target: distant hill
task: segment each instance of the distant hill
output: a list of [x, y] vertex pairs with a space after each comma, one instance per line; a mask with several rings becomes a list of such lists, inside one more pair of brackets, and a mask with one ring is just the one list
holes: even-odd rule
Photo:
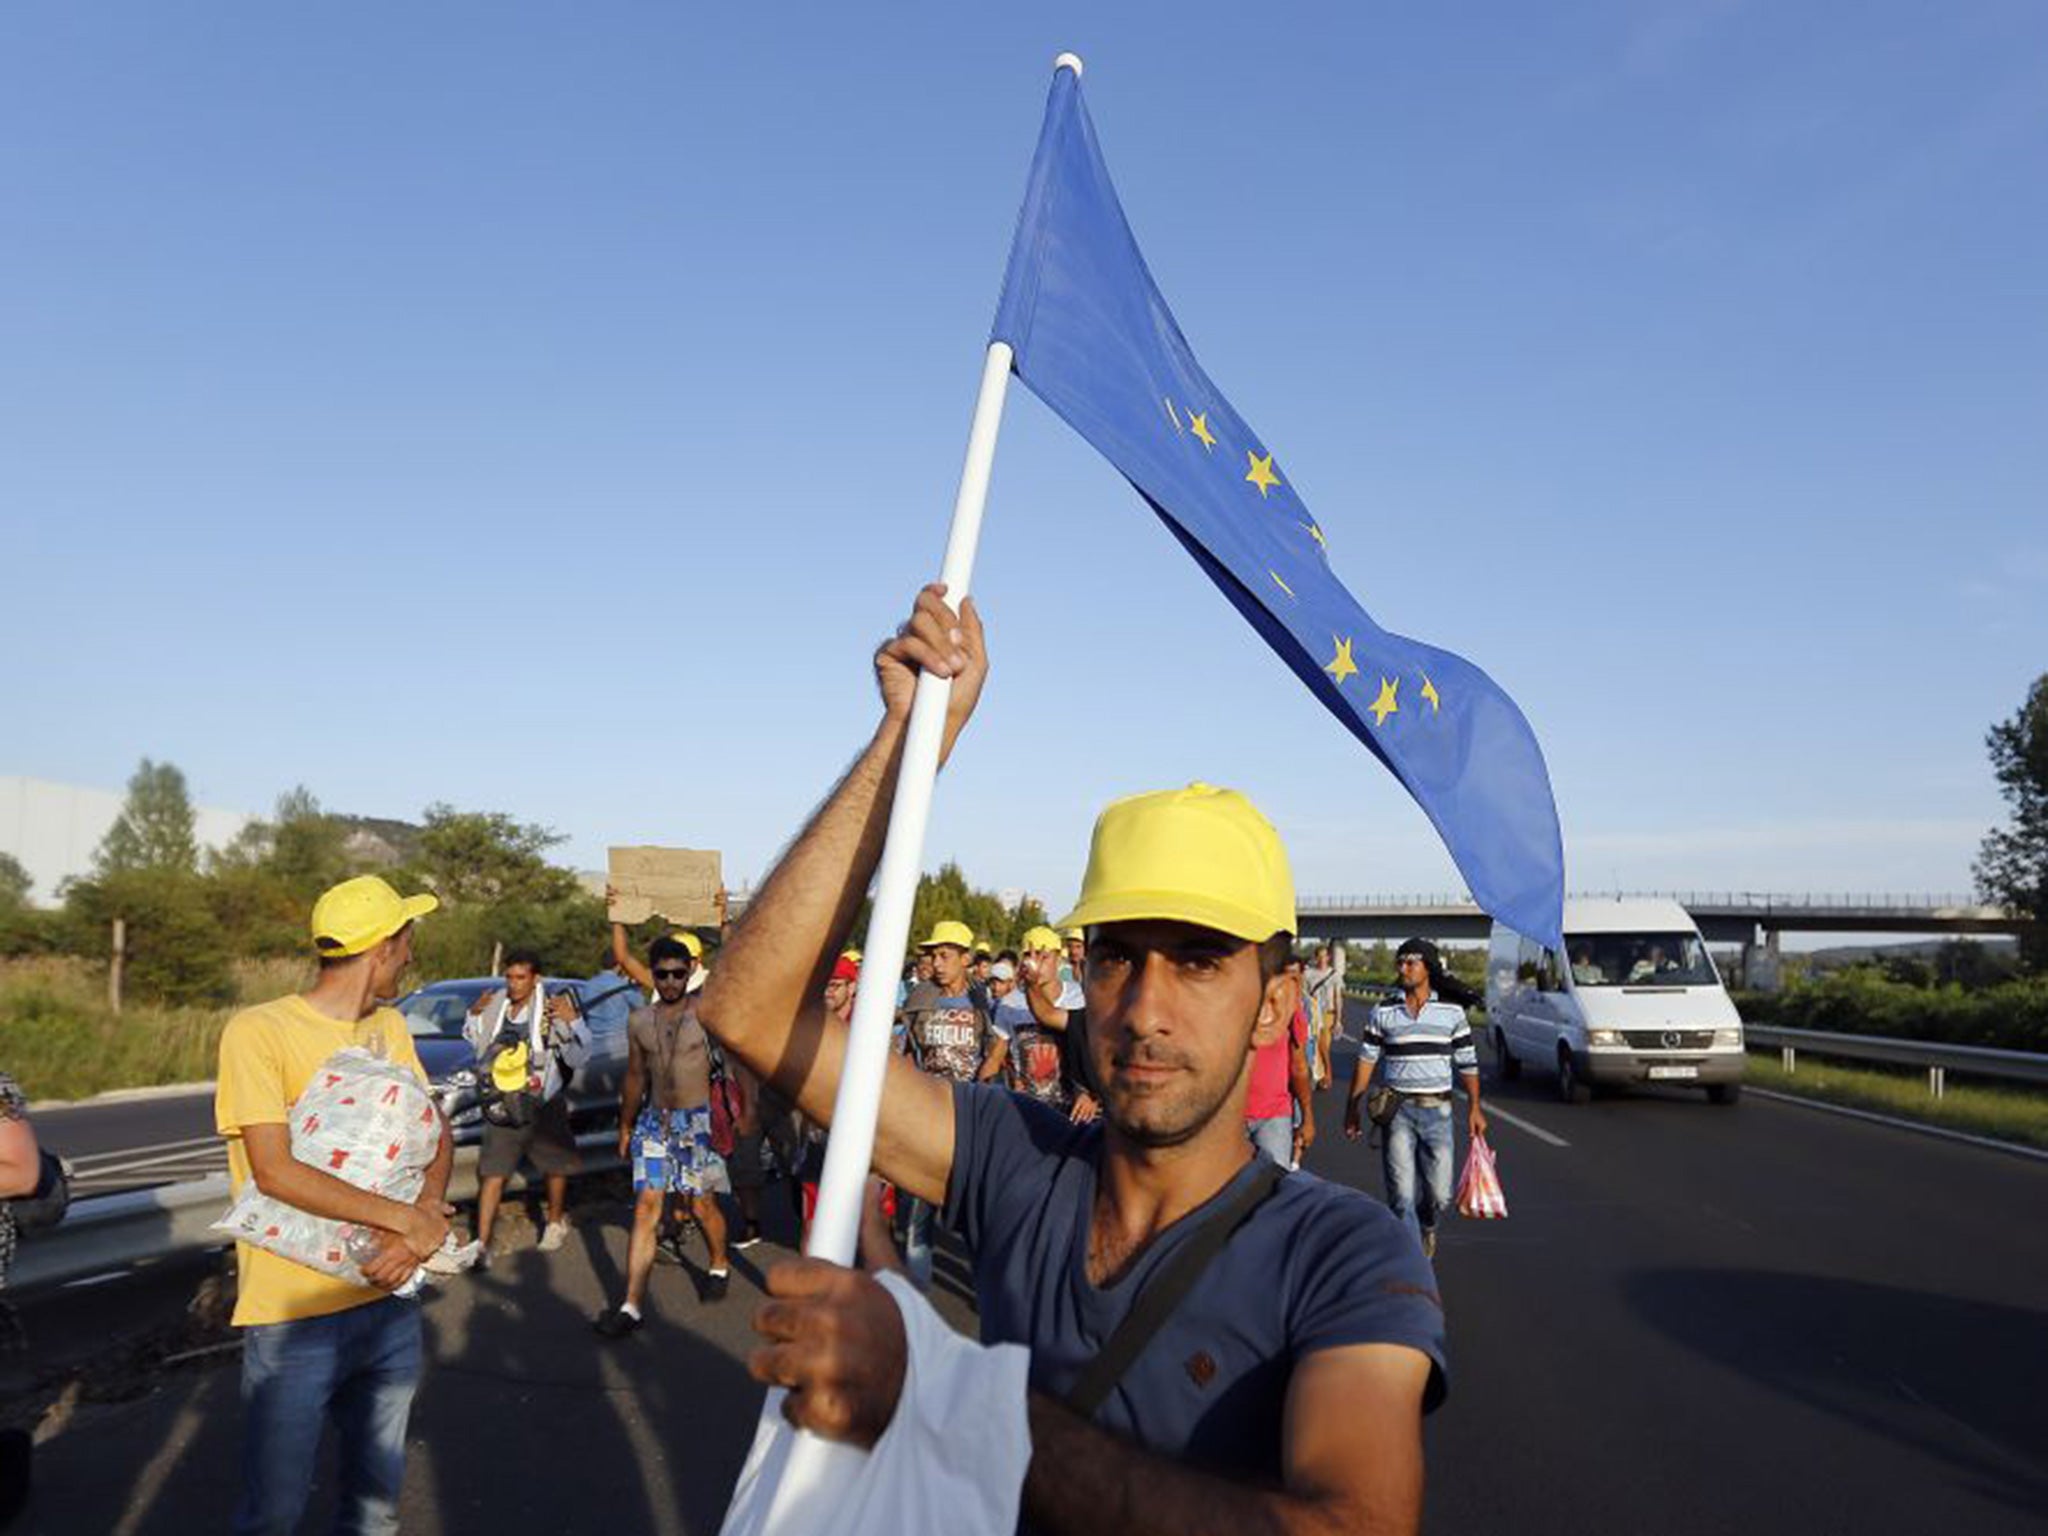
[[332, 819], [348, 830], [344, 848], [351, 860], [371, 867], [384, 868], [405, 862], [417, 854], [423, 829], [416, 824], [396, 819], [335, 814]]
[[1854, 945], [1836, 946], [1808, 951], [1803, 956], [1812, 971], [1821, 972], [1892, 959], [1914, 959], [1933, 963], [1947, 943], [1961, 942], [1978, 944], [1990, 957], [2009, 962], [2016, 957], [2018, 940], [2010, 936], [1993, 935], [1959, 940], [1928, 940], [1878, 945]]

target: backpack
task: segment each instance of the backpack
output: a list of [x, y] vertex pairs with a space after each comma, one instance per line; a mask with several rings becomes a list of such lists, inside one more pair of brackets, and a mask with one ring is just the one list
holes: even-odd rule
[[731, 1157], [737, 1145], [737, 1127], [745, 1114], [745, 1097], [738, 1083], [727, 1070], [722, 1050], [707, 1036], [710, 1076], [711, 1147], [721, 1157]]
[[541, 1103], [539, 1076], [532, 1063], [529, 1043], [524, 1028], [516, 1028], [509, 1039], [502, 1029], [477, 1067], [477, 1097], [482, 1116], [489, 1124], [512, 1129], [524, 1129], [537, 1119]]

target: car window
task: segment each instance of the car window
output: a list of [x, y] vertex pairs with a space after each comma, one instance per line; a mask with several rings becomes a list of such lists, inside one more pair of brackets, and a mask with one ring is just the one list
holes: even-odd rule
[[467, 1014], [470, 1000], [457, 993], [417, 993], [399, 1005], [410, 1035], [415, 1039], [460, 1037]]

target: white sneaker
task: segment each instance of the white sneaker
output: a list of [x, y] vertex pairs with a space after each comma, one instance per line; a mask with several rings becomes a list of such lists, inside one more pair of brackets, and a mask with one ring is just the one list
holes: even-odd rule
[[565, 1221], [547, 1223], [537, 1246], [540, 1251], [551, 1252], [559, 1249], [566, 1242], [569, 1232], [569, 1225]]
[[464, 1272], [475, 1265], [482, 1250], [482, 1244], [474, 1240], [467, 1244], [456, 1246], [451, 1239], [423, 1262], [421, 1267], [431, 1273], [444, 1275]]

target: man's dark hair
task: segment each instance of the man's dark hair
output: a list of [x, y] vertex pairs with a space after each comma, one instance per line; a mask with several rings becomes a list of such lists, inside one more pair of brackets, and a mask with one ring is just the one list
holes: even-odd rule
[[1004, 949], [997, 954], [996, 959], [1000, 962], [1008, 962], [1014, 966], [1019, 963], [1020, 957], [1018, 952], [1013, 949]]
[[663, 935], [653, 940], [649, 946], [648, 955], [650, 966], [659, 966], [662, 962], [680, 959], [690, 961], [694, 966], [694, 958], [687, 946], [673, 936]]
[[1294, 957], [1294, 937], [1291, 933], [1283, 932], [1274, 935], [1258, 946], [1259, 972], [1262, 983], [1270, 980], [1281, 973]]
[[525, 947], [516, 947], [503, 954], [501, 969], [507, 971], [516, 966], [524, 966], [538, 973], [542, 970], [541, 958], [536, 950]]

